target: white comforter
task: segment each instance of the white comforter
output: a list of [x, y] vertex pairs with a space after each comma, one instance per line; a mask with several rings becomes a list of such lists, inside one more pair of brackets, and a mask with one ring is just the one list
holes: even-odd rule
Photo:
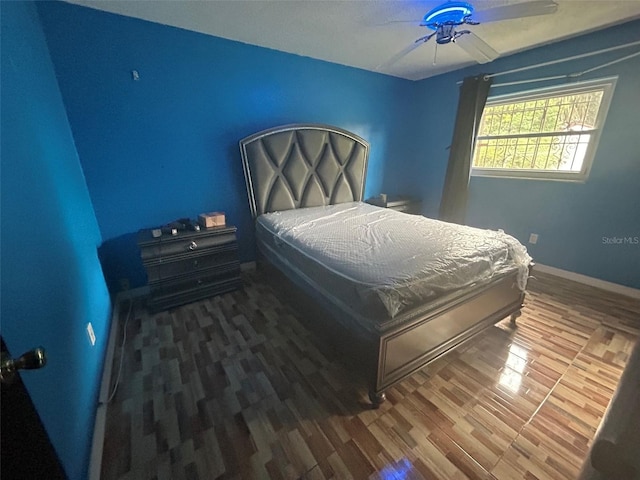
[[494, 276], [518, 269], [519, 288], [525, 289], [531, 259], [522, 243], [501, 231], [492, 231], [438, 221], [420, 216], [410, 215], [358, 202], [270, 213], [259, 216], [258, 222], [277, 238], [334, 273], [359, 285], [362, 289], [375, 291], [385, 306], [391, 318], [418, 302], [427, 300], [451, 291], [490, 280]]

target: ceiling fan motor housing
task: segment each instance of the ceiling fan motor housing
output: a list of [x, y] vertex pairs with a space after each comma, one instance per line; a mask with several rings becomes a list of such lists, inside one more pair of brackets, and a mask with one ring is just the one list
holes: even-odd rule
[[455, 25], [443, 25], [437, 30], [436, 41], [439, 44], [445, 44], [451, 42], [455, 38], [456, 34], [454, 30]]

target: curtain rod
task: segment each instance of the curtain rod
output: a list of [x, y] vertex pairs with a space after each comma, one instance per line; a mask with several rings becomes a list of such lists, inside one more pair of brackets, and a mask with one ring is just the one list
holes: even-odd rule
[[525, 80], [501, 83], [493, 84], [489, 87], [500, 87], [539, 82], [553, 80], [570, 78], [571, 79], [578, 78], [587, 73], [619, 63], [640, 55], [640, 51], [634, 53], [592, 68], [579, 72], [554, 76], [537, 78]]
[[[640, 40], [624, 44], [611, 47], [564, 58], [527, 66], [502, 72], [486, 75], [490, 78], [519, 72], [552, 65], [559, 63], [575, 60], [613, 51], [638, 45], [640, 45]], [[539, 79], [530, 80], [530, 82], [554, 79], [554, 77], [546, 77], [548, 78], [537, 80]], [[563, 75], [556, 78], [562, 78], [568, 75]], [[462, 81], [457, 81], [458, 85], [462, 84]], [[518, 83], [526, 83], [526, 81], [522, 81]], [[508, 84], [500, 84], [504, 86]], [[581, 74], [587, 73], [586, 71]]]

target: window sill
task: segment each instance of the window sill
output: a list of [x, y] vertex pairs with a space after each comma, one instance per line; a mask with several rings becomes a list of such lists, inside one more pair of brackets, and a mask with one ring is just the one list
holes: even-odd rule
[[471, 172], [471, 176], [480, 177], [505, 178], [516, 179], [535, 180], [558, 181], [576, 183], [585, 183], [588, 178], [588, 172], [564, 172], [546, 171], [524, 170], [490, 169], [486, 169], [472, 168]]

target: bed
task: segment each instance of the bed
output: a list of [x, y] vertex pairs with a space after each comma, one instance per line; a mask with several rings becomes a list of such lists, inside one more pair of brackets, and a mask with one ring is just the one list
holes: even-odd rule
[[256, 223], [256, 239], [260, 260], [284, 277], [305, 300], [303, 315], [319, 319], [315, 326], [341, 340], [353, 362], [368, 383], [370, 400], [376, 408], [385, 400], [385, 391], [437, 358], [509, 315], [514, 325], [522, 307], [531, 260], [523, 246], [512, 237], [503, 233], [456, 225], [394, 211], [364, 203], [363, 198], [369, 152], [369, 143], [352, 133], [329, 125], [297, 124], [281, 126], [257, 133], [239, 141], [251, 213]]

